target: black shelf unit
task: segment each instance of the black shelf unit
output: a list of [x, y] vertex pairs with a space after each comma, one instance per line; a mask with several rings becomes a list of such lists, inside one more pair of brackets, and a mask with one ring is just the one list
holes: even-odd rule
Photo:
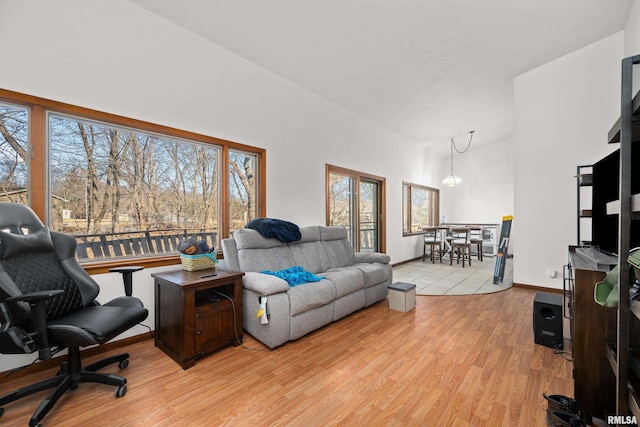
[[583, 234], [582, 231], [585, 226], [584, 222], [588, 222], [587, 227], [592, 231], [592, 226], [591, 219], [593, 215], [592, 206], [587, 206], [590, 208], [585, 210], [582, 194], [584, 188], [591, 188], [593, 185], [593, 165], [579, 165], [577, 168], [577, 172], [576, 176], [577, 180], [577, 246], [587, 245], [591, 245], [592, 239], [585, 240], [582, 238]]
[[[632, 246], [638, 246], [635, 236], [638, 225], [633, 219], [638, 217], [638, 207], [635, 202], [640, 196], [640, 189], [634, 184], [637, 179], [633, 169], [636, 156], [633, 151], [634, 142], [640, 141], [640, 94], [634, 97], [633, 90], [634, 65], [640, 64], [640, 55], [622, 59], [621, 115], [608, 134], [610, 143], [620, 143], [620, 148], [618, 152], [619, 166], [618, 199], [607, 204], [609, 216], [617, 217], [618, 232], [617, 237], [618, 268], [620, 272], [627, 272], [630, 267], [627, 259]], [[636, 394], [639, 384], [630, 369], [630, 359], [634, 353], [640, 356], [640, 338], [637, 333], [640, 326], [640, 308], [636, 302], [631, 302], [629, 296], [631, 277], [627, 274], [620, 274], [618, 282], [619, 301], [617, 310], [616, 343], [607, 347], [607, 357], [616, 377], [616, 414], [623, 415], [631, 413], [640, 419], [640, 409]], [[640, 149], [636, 150], [640, 155]]]

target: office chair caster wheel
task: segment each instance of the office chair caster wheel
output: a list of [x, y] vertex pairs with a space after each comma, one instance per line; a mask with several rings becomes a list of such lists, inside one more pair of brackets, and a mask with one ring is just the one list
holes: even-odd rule
[[121, 385], [123, 386], [120, 386], [115, 390], [114, 395], [116, 398], [120, 398], [124, 396], [125, 395], [127, 391], [127, 386], [125, 385]]
[[129, 363], [129, 360], [127, 359], [123, 359], [125, 360], [120, 361], [118, 365], [120, 369], [124, 369], [128, 367]]
[[4, 408], [0, 408], [0, 416], [1, 418], [4, 412]]

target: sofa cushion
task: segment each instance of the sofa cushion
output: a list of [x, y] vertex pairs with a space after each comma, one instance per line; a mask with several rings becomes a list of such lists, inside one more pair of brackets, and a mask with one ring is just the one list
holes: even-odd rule
[[390, 279], [387, 283], [381, 283], [364, 289], [365, 299], [365, 307], [369, 306], [379, 301], [383, 300], [387, 298], [388, 292], [387, 286], [392, 283]]
[[355, 292], [364, 288], [364, 275], [359, 269], [351, 267], [339, 268], [331, 269], [324, 273], [323, 274], [327, 280], [333, 282], [336, 288], [336, 298], [339, 298], [345, 295]]
[[327, 270], [329, 264], [328, 259], [322, 245], [318, 240], [314, 242], [310, 242], [291, 244], [290, 246], [291, 254], [295, 264], [303, 267], [307, 270], [315, 274], [320, 274]]
[[323, 280], [289, 288], [288, 293], [290, 304], [290, 315], [293, 316], [330, 303], [335, 299], [336, 295], [335, 285], [330, 281], [323, 279]]
[[342, 297], [335, 300], [333, 306], [334, 309], [333, 318], [334, 321], [342, 318], [364, 307], [365, 299], [365, 294], [366, 290], [362, 289], [360, 290], [346, 295]]
[[328, 266], [328, 259], [320, 241], [320, 232], [318, 226], [305, 227], [300, 229], [302, 237], [300, 241], [289, 245], [295, 265], [299, 265], [303, 267], [307, 270], [315, 274], [321, 273], [327, 270]]
[[265, 238], [259, 234], [256, 230], [248, 229], [238, 229], [233, 234], [237, 249], [238, 264], [240, 271], [247, 272], [247, 271], [258, 272], [265, 270], [279, 270], [288, 268], [294, 265], [288, 245], [273, 238]]
[[348, 239], [347, 227], [340, 225], [338, 226], [319, 226], [320, 238], [322, 240], [339, 240]]
[[293, 243], [301, 243], [316, 242], [320, 240], [320, 226], [308, 226], [300, 228], [301, 237], [298, 242]]
[[373, 264], [363, 263], [359, 263], [352, 266], [356, 268], [361, 271], [364, 276], [364, 287], [367, 288], [378, 284], [387, 281], [391, 272], [389, 271], [391, 270], [388, 264], [372, 263]]
[[268, 249], [278, 247], [287, 247], [286, 243], [281, 242], [274, 238], [264, 238], [257, 230], [243, 228], [237, 230], [233, 233], [233, 237], [236, 242], [237, 250], [248, 249]]
[[281, 270], [291, 267], [295, 264], [292, 258], [290, 248], [286, 247], [276, 247], [269, 249], [238, 249], [238, 259], [240, 271], [247, 272], [260, 272], [266, 270]]
[[278, 277], [271, 275], [253, 272], [246, 272], [243, 278], [243, 287], [263, 296], [267, 296], [278, 293], [288, 291], [289, 287], [288, 283], [284, 280]]
[[380, 263], [384, 264], [390, 262], [390, 256], [386, 254], [377, 252], [358, 252], [354, 254], [354, 263]]
[[343, 226], [329, 226], [325, 227], [320, 227], [320, 237], [322, 246], [325, 251], [329, 265], [327, 266], [330, 268], [335, 268], [348, 266], [354, 264], [354, 253], [352, 245], [348, 242], [347, 229]]
[[333, 318], [333, 303], [315, 308], [290, 318], [290, 331], [289, 338], [293, 340], [297, 339], [331, 322]]

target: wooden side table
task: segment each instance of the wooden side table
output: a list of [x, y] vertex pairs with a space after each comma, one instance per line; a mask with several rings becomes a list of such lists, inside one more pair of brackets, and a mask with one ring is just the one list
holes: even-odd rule
[[152, 274], [155, 280], [155, 344], [185, 369], [193, 366], [198, 358], [231, 344], [235, 346], [242, 344], [242, 277], [244, 273], [231, 271], [217, 268], [190, 272], [181, 269]]

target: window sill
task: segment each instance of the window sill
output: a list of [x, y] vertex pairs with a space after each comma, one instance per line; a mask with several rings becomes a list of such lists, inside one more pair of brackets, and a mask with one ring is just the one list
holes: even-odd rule
[[181, 264], [179, 254], [173, 254], [168, 256], [156, 257], [123, 258], [106, 261], [92, 261], [82, 262], [81, 265], [90, 275], [108, 273], [111, 268], [126, 266], [142, 266], [146, 268], [150, 268], [171, 265], [176, 265]]

